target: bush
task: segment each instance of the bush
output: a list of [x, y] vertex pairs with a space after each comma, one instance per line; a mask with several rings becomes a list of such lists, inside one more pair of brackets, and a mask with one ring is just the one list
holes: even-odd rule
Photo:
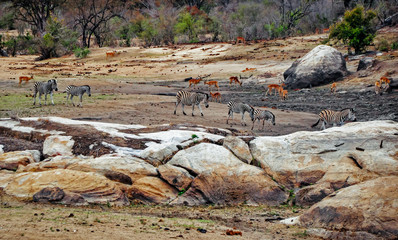
[[76, 49], [75, 47], [74, 53], [77, 58], [86, 58], [90, 52], [91, 51], [87, 48], [81, 48], [77, 47]]
[[363, 6], [358, 6], [351, 11], [346, 11], [343, 18], [342, 22], [336, 24], [331, 27], [331, 31], [329, 37], [331, 39], [335, 39], [343, 41], [346, 44], [355, 49], [355, 53], [358, 54], [364, 50], [372, 43], [375, 36], [375, 30], [372, 23], [376, 16], [375, 12], [371, 10], [365, 11]]
[[389, 44], [387, 40], [383, 39], [378, 43], [377, 48], [379, 51], [388, 51], [389, 49]]
[[398, 48], [398, 40], [397, 42], [393, 42], [391, 45], [391, 49], [393, 50], [397, 50]]

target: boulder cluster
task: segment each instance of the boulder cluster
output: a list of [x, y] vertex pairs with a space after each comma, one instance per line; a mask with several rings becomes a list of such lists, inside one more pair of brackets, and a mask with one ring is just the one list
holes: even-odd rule
[[[49, 117], [13, 120], [9, 119], [0, 119], [0, 132], [26, 140], [42, 139], [42, 149], [15, 151], [0, 153], [0, 192], [25, 201], [79, 205], [94, 204], [127, 205], [133, 202], [192, 206], [209, 204], [224, 205], [248, 204], [253, 205], [264, 204], [272, 206], [289, 203], [310, 208], [297, 218], [284, 220], [288, 224], [293, 223], [308, 227], [311, 233], [323, 237], [338, 238], [353, 237], [394, 239], [398, 232], [398, 124], [393, 121], [356, 122], [322, 131], [308, 132], [297, 132], [289, 135], [273, 137], [239, 137], [224, 129], [217, 129], [200, 126], [165, 126], [148, 128], [144, 126], [99, 123]], [[45, 129], [56, 124], [63, 130]], [[79, 152], [79, 146], [87, 146], [89, 151]], [[89, 137], [77, 137], [76, 131]], [[0, 144], [0, 151], [8, 147]], [[91, 152], [83, 156], [82, 152]]]

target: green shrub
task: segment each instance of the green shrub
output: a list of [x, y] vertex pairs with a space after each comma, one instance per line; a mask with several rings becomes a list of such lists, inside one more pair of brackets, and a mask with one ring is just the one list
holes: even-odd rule
[[376, 17], [376, 13], [371, 10], [365, 12], [364, 7], [360, 5], [350, 11], [346, 11], [343, 18], [342, 22], [337, 23], [331, 27], [331, 31], [329, 37], [331, 39], [335, 39], [340, 40], [344, 43], [355, 49], [355, 53], [358, 54], [364, 50], [368, 46], [372, 43], [375, 36], [375, 29], [373, 26], [373, 21]]
[[86, 58], [90, 52], [91, 51], [87, 48], [80, 48], [78, 47], [74, 49], [74, 53], [77, 58]]
[[393, 50], [397, 50], [398, 48], [398, 40], [397, 42], [393, 42], [391, 45], [391, 49]]
[[388, 51], [389, 49], [389, 44], [387, 40], [383, 39], [378, 43], [377, 48], [379, 51]]

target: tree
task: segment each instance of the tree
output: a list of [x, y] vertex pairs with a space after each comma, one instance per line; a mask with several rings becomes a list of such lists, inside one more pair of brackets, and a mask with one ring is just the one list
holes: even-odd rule
[[82, 43], [83, 47], [90, 47], [91, 40], [94, 34], [97, 42], [102, 43], [101, 36], [101, 29], [105, 28], [108, 21], [115, 17], [121, 17], [123, 12], [123, 2], [118, 0], [69, 0], [70, 10], [69, 14], [72, 14], [74, 21], [74, 26], [80, 29], [82, 39]]
[[47, 21], [56, 8], [62, 5], [66, 0], [13, 0], [10, 7], [15, 13], [15, 19], [25, 22], [29, 24], [35, 28], [32, 29], [36, 36], [37, 35], [41, 37], [45, 35]]
[[354, 49], [356, 54], [357, 54], [366, 49], [372, 42], [375, 36], [375, 29], [372, 23], [376, 16], [375, 12], [371, 10], [365, 11], [363, 6], [360, 5], [350, 11], [346, 11], [342, 21], [332, 26], [329, 37], [331, 39], [335, 39], [343, 41], [343, 43], [347, 44]]

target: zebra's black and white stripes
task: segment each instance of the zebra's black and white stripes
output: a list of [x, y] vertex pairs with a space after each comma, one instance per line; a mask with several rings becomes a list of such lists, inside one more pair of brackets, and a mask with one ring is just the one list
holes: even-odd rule
[[261, 121], [259, 120], [263, 120], [263, 125], [262, 129], [264, 129], [264, 125], [265, 119], [273, 125], [275, 125], [275, 115], [271, 112], [267, 110], [265, 110], [255, 109], [254, 114], [253, 121], [253, 125], [251, 129], [252, 131], [254, 127], [254, 125], [256, 120]]
[[227, 103], [228, 108], [228, 112], [227, 125], [230, 117], [233, 119], [233, 113], [239, 113], [242, 115], [241, 124], [246, 126], [247, 125], [244, 119], [244, 116], [245, 112], [249, 112], [251, 119], [253, 122], [254, 114], [254, 108], [248, 104], [244, 103], [237, 102], [233, 101], [231, 101]]
[[326, 125], [329, 124], [333, 124], [333, 126], [340, 125], [340, 126], [344, 124], [344, 122], [349, 121], [356, 121], [355, 113], [353, 108], [347, 108], [340, 111], [326, 110], [321, 111], [319, 114], [319, 118], [317, 122], [311, 126], [313, 128], [318, 125], [320, 121], [322, 122], [321, 129], [322, 130], [326, 129]]
[[46, 82], [36, 82], [34, 85], [34, 93], [33, 98], [34, 96], [34, 101], [33, 105], [37, 104], [36, 103], [36, 97], [38, 92], [39, 94], [39, 104], [41, 107], [41, 95], [44, 94], [45, 96], [45, 105], [47, 105], [47, 94], [50, 94], [52, 105], [55, 105], [53, 99], [53, 93], [54, 91], [58, 91], [57, 82], [55, 79], [51, 79]]
[[209, 106], [208, 102], [209, 96], [208, 94], [200, 92], [189, 92], [182, 90], [176, 93], [176, 104], [174, 112], [175, 115], [176, 113], [177, 108], [180, 103], [181, 103], [182, 107], [182, 111], [185, 116], [186, 114], [184, 111], [184, 105], [192, 106], [192, 116], [194, 116], [194, 109], [195, 105], [197, 105], [199, 109], [202, 116], [203, 116], [202, 110], [199, 104], [203, 101], [204, 104], [207, 109]]
[[69, 95], [70, 97], [70, 99], [74, 107], [75, 105], [73, 102], [73, 96], [79, 96], [80, 103], [80, 107], [82, 107], [82, 97], [84, 93], [87, 93], [88, 96], [91, 97], [91, 90], [90, 86], [86, 85], [80, 86], [70, 85], [66, 87], [67, 98], [66, 100], [68, 105]]

